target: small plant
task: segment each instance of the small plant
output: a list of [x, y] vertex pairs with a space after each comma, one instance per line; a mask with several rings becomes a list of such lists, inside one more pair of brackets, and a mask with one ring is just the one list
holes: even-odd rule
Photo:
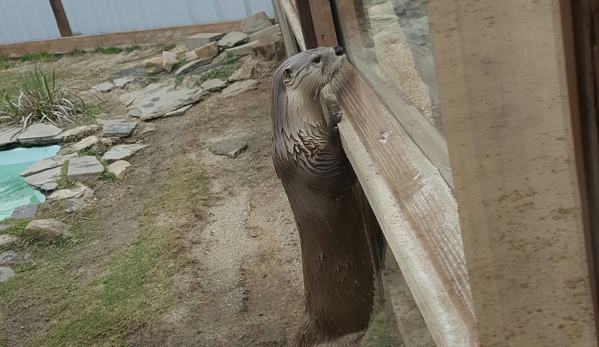
[[91, 121], [95, 119], [96, 116], [107, 112], [105, 108], [102, 105], [90, 103], [85, 104], [81, 105], [81, 109], [82, 109], [84, 114], [87, 121]]
[[10, 68], [11, 64], [10, 63], [10, 58], [0, 53], [0, 69], [6, 69]]
[[66, 189], [74, 187], [74, 183], [70, 182], [69, 182], [67, 174], [68, 170], [68, 162], [66, 162], [62, 165], [61, 170], [61, 174], [59, 179], [57, 182], [57, 188], [60, 189]]
[[24, 231], [27, 226], [31, 220], [32, 219], [20, 219], [13, 225], [6, 229], [1, 232], [4, 234], [10, 234], [19, 236], [23, 236]]
[[131, 53], [132, 52], [140, 49], [140, 46], [136, 45], [134, 45], [132, 46], [126, 47], [125, 49], [127, 53]]
[[218, 67], [211, 70], [201, 75], [201, 78], [200, 83], [201, 83], [208, 80], [217, 78], [225, 81], [233, 74], [236, 69], [236, 66], [230, 65], [223, 65], [225, 66]]
[[164, 51], [169, 51], [175, 48], [176, 46], [176, 44], [172, 43], [169, 44], [165, 43], [160, 43], [155, 45], [155, 48]]
[[46, 121], [56, 125], [69, 124], [76, 122], [83, 111], [79, 105], [83, 102], [75, 102], [76, 99], [80, 100], [76, 95], [72, 94], [68, 88], [57, 83], [54, 70], [51, 75], [46, 75], [37, 65], [35, 69], [25, 76], [24, 83], [17, 85], [19, 95], [12, 97], [4, 90], [0, 92], [0, 116], [9, 116], [13, 118], [13, 122], [22, 124], [23, 128], [35, 122], [42, 122]]
[[69, 56], [75, 56], [82, 55], [86, 53], [84, 50], [75, 48], [69, 52], [68, 53]]
[[101, 156], [101, 153], [96, 149], [86, 149], [78, 151], [78, 156]]
[[94, 51], [95, 53], [106, 54], [118, 54], [123, 52], [123, 49], [118, 47], [111, 46], [109, 47], [97, 47]]
[[42, 61], [47, 62], [52, 62], [57, 60], [61, 58], [63, 56], [59, 55], [56, 55], [50, 54], [46, 52], [41, 52], [39, 53], [29, 53], [24, 55], [20, 57], [20, 61], [23, 62], [38, 62]]
[[172, 70], [172, 71], [176, 71], [181, 67], [188, 63], [188, 62], [185, 58], [183, 59], [177, 63], [173, 65]]
[[98, 180], [102, 180], [104, 181], [111, 182], [115, 180], [116, 179], [116, 175], [106, 169], [102, 172], [103, 173], [99, 175]]

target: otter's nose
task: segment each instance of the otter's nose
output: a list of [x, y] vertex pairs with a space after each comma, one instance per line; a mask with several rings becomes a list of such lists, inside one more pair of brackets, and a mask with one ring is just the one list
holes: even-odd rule
[[342, 47], [338, 46], [337, 46], [335, 47], [334, 48], [335, 54], [338, 56], [340, 56], [344, 54], [344, 49]]

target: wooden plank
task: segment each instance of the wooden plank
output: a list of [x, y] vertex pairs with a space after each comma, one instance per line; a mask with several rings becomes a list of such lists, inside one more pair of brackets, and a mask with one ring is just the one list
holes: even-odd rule
[[390, 247], [401, 269], [434, 339], [438, 346], [477, 346], [477, 337], [473, 314], [470, 308], [471, 302], [460, 233], [456, 203], [449, 188], [437, 170], [415, 145], [350, 64], [345, 64], [341, 74], [331, 82], [331, 88], [344, 111], [345, 117], [339, 126], [344, 147], [380, 223]]
[[577, 1], [563, 0], [560, 2], [563, 22], [565, 58], [566, 64], [574, 142], [578, 175], [587, 248], [590, 259], [589, 268], [595, 317], [599, 317], [599, 312], [597, 302], [599, 270], [599, 214], [595, 212], [599, 210], [599, 113], [597, 108], [599, 99], [598, 90], [595, 82], [599, 73], [593, 56], [597, 45], [596, 26], [592, 23], [599, 23], [599, 17], [593, 18], [594, 13], [592, 2], [597, 0], [585, 0]]
[[159, 43], [184, 43], [186, 37], [202, 32], [209, 33], [227, 33], [233, 31], [241, 31], [240, 21], [231, 21], [229, 22], [223, 22], [164, 28], [93, 35], [75, 36], [42, 41], [34, 41], [0, 45], [0, 53], [11, 58], [19, 57], [25, 54], [45, 52], [53, 54], [59, 54], [66, 53], [74, 49], [90, 50], [99, 47], [113, 46], [136, 45], [142, 46], [147, 45], [153, 45]]
[[295, 0], [296, 4], [296, 8], [301, 27], [301, 29], [306, 46], [306, 49], [310, 49], [318, 47], [314, 25], [310, 8], [309, 0]]
[[53, 12], [56, 20], [59, 31], [62, 37], [68, 37], [72, 36], [72, 33], [69, 22], [67, 17], [61, 0], [49, 0]]
[[481, 346], [510, 347], [597, 346], [595, 322], [591, 297], [579, 189], [574, 155], [560, 12], [558, 0], [518, 2], [487, 0], [439, 0], [428, 2], [429, 18], [441, 105], [460, 216], [462, 234], [480, 342]]
[[279, 23], [281, 30], [284, 42], [287, 57], [290, 57], [298, 53], [297, 42], [293, 33], [293, 31], [289, 23], [286, 15], [283, 9], [281, 4], [281, 0], [272, 0], [273, 6], [275, 10], [275, 15]]
[[338, 45], [336, 32], [333, 20], [330, 3], [328, 0], [325, 1], [321, 0], [308, 0], [313, 24], [313, 28], [318, 48], [319, 47], [333, 47]]
[[304, 39], [304, 34], [303, 34], [298, 14], [295, 5], [295, 1], [291, 0], [280, 0], [281, 2], [282, 8], [294, 33], [301, 51], [306, 50], [306, 45]]

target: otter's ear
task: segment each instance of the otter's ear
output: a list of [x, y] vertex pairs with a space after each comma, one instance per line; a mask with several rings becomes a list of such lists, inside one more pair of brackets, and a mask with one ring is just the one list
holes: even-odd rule
[[284, 77], [284, 82], [287, 83], [291, 80], [292, 76], [292, 72], [290, 68], [286, 68], [283, 73]]

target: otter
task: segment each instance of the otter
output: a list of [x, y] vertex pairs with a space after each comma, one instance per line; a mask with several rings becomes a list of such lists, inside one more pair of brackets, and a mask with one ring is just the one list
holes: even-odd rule
[[282, 63], [274, 75], [271, 94], [272, 102], [271, 116], [273, 129], [273, 162], [277, 175], [282, 182], [293, 212], [300, 238], [305, 296], [305, 311], [303, 321], [295, 338], [294, 346], [353, 346], [358, 344], [369, 325], [375, 306], [375, 296], [382, 288], [378, 279], [383, 261], [385, 245], [384, 238], [342, 146], [338, 126], [342, 116], [339, 112], [326, 117], [320, 101], [321, 90], [336, 76], [346, 59], [343, 47], [309, 49], [291, 57]]

